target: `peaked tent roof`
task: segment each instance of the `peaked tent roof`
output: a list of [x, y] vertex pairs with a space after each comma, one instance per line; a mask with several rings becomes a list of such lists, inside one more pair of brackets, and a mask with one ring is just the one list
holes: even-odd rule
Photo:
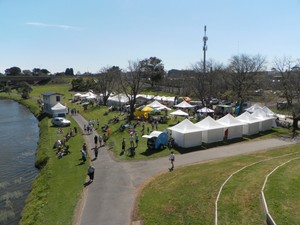
[[266, 106], [265, 105], [262, 109], [267, 115], [268, 116], [275, 116], [277, 115]]
[[207, 116], [206, 118], [202, 120], [195, 124], [197, 126], [203, 128], [213, 129], [216, 128], [224, 128], [224, 125], [221, 124], [212, 118], [213, 117]]
[[156, 100], [151, 103], [146, 106], [148, 106], [152, 108], [158, 108], [165, 107], [165, 106]]
[[238, 120], [231, 115], [232, 114], [227, 114], [227, 115], [217, 120], [218, 122], [228, 125], [241, 125], [245, 124], [245, 123], [239, 120]]
[[170, 114], [170, 115], [183, 116], [188, 116], [188, 113], [182, 111], [182, 110], [179, 110], [175, 111], [171, 113]]
[[174, 107], [183, 108], [191, 108], [196, 107], [190, 104], [185, 101], [182, 101], [182, 102], [174, 106]]
[[51, 110], [58, 111], [59, 110], [63, 110], [67, 109], [67, 107], [58, 102], [57, 104], [52, 107], [51, 106]]
[[264, 119], [269, 118], [271, 117], [268, 117], [267, 113], [261, 108], [262, 109], [256, 109], [251, 115], [257, 118], [259, 118]]
[[186, 119], [184, 120], [178, 124], [174, 126], [167, 128], [173, 131], [176, 131], [182, 133], [190, 133], [200, 131], [204, 130], [203, 129], [197, 126], [190, 121], [191, 120]]
[[236, 118], [236, 119], [250, 123], [252, 122], [256, 122], [260, 121], [255, 117], [253, 116], [248, 112], [246, 111], [237, 117]]
[[259, 104], [255, 104], [250, 107], [245, 110], [249, 112], [252, 113], [257, 109], [262, 109], [262, 108]]

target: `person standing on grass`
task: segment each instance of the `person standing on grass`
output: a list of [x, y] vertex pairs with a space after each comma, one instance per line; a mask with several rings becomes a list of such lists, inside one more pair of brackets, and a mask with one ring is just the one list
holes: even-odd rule
[[134, 135], [130, 134], [130, 147], [134, 147], [134, 141], [133, 136]]
[[90, 165], [88, 169], [89, 182], [93, 182], [94, 178], [95, 168], [94, 166]]
[[124, 154], [126, 147], [126, 142], [125, 138], [123, 138], [122, 143], [122, 151]]
[[173, 151], [172, 151], [169, 158], [170, 162], [171, 162], [171, 166], [170, 170], [173, 170], [174, 168], [175, 155], [174, 155]]
[[135, 139], [136, 147], [138, 147], [139, 138], [137, 133], [135, 133]]

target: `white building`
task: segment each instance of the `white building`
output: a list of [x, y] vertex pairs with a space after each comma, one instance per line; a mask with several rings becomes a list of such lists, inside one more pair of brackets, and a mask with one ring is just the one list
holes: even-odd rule
[[54, 110], [50, 109], [56, 105], [60, 102], [62, 98], [62, 94], [61, 94], [54, 92], [47, 92], [42, 94], [43, 96], [43, 112], [48, 114], [53, 115], [53, 111]]

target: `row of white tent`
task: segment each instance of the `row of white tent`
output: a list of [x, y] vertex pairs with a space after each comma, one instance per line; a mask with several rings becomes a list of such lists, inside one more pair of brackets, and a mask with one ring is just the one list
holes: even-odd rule
[[184, 148], [188, 148], [192, 147], [199, 146], [203, 143], [212, 143], [222, 141], [224, 138], [225, 131], [228, 129], [228, 135], [227, 139], [231, 139], [240, 138], [244, 135], [248, 136], [257, 134], [264, 131], [270, 130], [275, 124], [275, 117], [271, 117], [266, 114], [262, 109], [257, 109], [251, 114], [247, 111], [237, 117], [233, 117], [231, 114], [227, 114], [227, 115], [217, 120], [215, 120], [209, 116], [195, 124], [190, 121], [191, 120], [186, 119], [174, 126], [167, 129], [172, 130], [172, 137], [177, 145]]

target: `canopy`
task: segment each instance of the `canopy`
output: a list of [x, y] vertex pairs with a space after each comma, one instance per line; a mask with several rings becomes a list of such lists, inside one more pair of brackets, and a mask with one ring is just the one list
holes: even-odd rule
[[66, 106], [65, 106], [58, 102], [57, 104], [52, 107], [51, 106], [52, 113], [54, 117], [57, 116], [64, 116], [67, 112], [68, 111]]
[[76, 97], [81, 97], [83, 95], [81, 93], [77, 93], [73, 95]]
[[158, 108], [163, 107], [165, 106], [156, 100], [151, 103], [146, 106], [148, 106], [152, 108]]
[[216, 121], [212, 118], [209, 116], [206, 117], [206, 118], [202, 120], [195, 124], [197, 126], [203, 129], [202, 136], [202, 142], [207, 143], [212, 143], [222, 141], [224, 137], [224, 128], [227, 127], [223, 125]]
[[232, 114], [227, 114], [227, 115], [223, 117], [216, 121], [227, 126], [228, 132], [228, 139], [241, 138], [243, 134], [243, 126], [245, 123], [239, 120], [238, 120], [231, 115]]
[[253, 135], [259, 133], [259, 125], [260, 121], [259, 119], [252, 116], [249, 112], [245, 111], [245, 112], [237, 117], [236, 118], [236, 119], [245, 123], [243, 126], [243, 134], [246, 135]]
[[204, 108], [198, 109], [197, 112], [204, 113], [212, 113], [215, 111], [209, 108], [205, 107]]
[[87, 98], [92, 99], [93, 98], [97, 98], [97, 94], [96, 96], [95, 94], [91, 92], [87, 92], [87, 93], [81, 95], [80, 97], [83, 98]]
[[67, 107], [58, 102], [57, 104], [52, 107], [51, 108], [52, 112], [53, 111], [67, 110]]
[[171, 113], [170, 114], [170, 115], [179, 116], [188, 116], [188, 113], [183, 112], [182, 110], [179, 110], [175, 111]]
[[139, 106], [141, 107], [136, 108], [134, 114], [136, 117], [141, 117], [148, 118], [148, 113], [152, 111], [154, 109], [148, 106]]
[[196, 107], [190, 104], [185, 101], [182, 101], [182, 102], [174, 106], [174, 107], [181, 108], [191, 108]]
[[154, 131], [152, 132], [148, 135], [144, 135], [141, 137], [145, 138], [150, 139], [152, 140], [148, 140], [147, 143], [148, 149], [154, 148], [155, 149], [160, 149], [165, 146], [168, 142], [168, 134], [166, 130], [162, 132], [160, 131]]
[[168, 128], [168, 129], [172, 131], [172, 137], [177, 145], [181, 147], [186, 148], [198, 146], [202, 144], [202, 129], [194, 124], [190, 121], [187, 118], [180, 123], [172, 127]]
[[126, 95], [122, 94], [116, 94], [118, 95], [110, 96], [107, 101], [107, 106], [119, 106], [117, 107], [125, 106], [128, 101], [128, 97]]
[[263, 107], [262, 108], [262, 109], [267, 115], [268, 116], [272, 117], [277, 115], [266, 106]]

